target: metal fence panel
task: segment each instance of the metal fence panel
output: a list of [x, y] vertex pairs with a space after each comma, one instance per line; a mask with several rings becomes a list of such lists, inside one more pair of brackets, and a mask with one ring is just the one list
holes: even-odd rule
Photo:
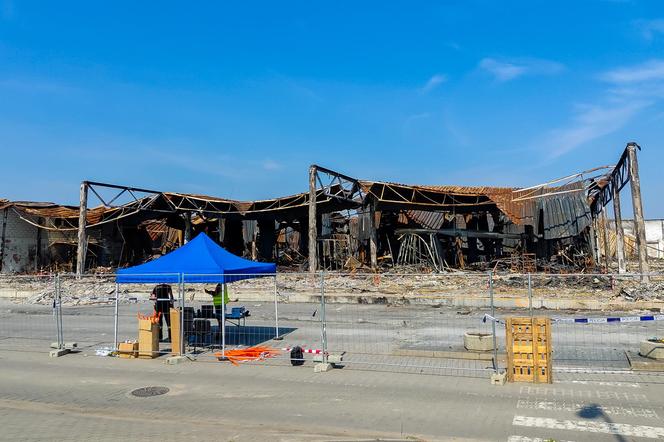
[[344, 353], [344, 365], [354, 368], [433, 374], [444, 374], [470, 376], [487, 376], [493, 366], [493, 353], [468, 352], [464, 347], [464, 334], [468, 332], [491, 335], [491, 324], [482, 321], [485, 314], [489, 313], [487, 275], [452, 275], [448, 274], [404, 275], [389, 274], [375, 275], [334, 274], [324, 276], [328, 349], [332, 353]]
[[[230, 283], [227, 313], [242, 307], [251, 313], [245, 320], [225, 319], [224, 335], [214, 314], [211, 292], [216, 284], [185, 284], [173, 287], [174, 306], [185, 308], [183, 332], [187, 357], [200, 360], [215, 360], [222, 344], [231, 349], [262, 345], [281, 351], [281, 355], [268, 363], [290, 363], [290, 348], [302, 347], [307, 365], [326, 354], [342, 355], [345, 368], [481, 377], [505, 366], [505, 330], [503, 320], [509, 316], [546, 316], [552, 318], [553, 364], [554, 380], [607, 380], [656, 382], [664, 378], [651, 371], [634, 370], [640, 343], [649, 338], [664, 336], [664, 321], [660, 310], [664, 275], [652, 274], [650, 284], [642, 284], [640, 275], [464, 274], [348, 274], [322, 273], [287, 273]], [[46, 351], [52, 342], [75, 342], [85, 354], [104, 349], [113, 352], [117, 343], [138, 338], [138, 316], [152, 314], [155, 301], [149, 300], [154, 284], [116, 284], [114, 274], [102, 275], [0, 276], [0, 350]], [[495, 324], [496, 347], [483, 352], [465, 349], [463, 335], [491, 336]], [[160, 354], [173, 353], [171, 342], [160, 343]], [[206, 309], [214, 315], [194, 322], [193, 317], [204, 317]]]
[[9, 276], [1, 275], [0, 280], [0, 349], [18, 351], [44, 351], [49, 348], [50, 344], [58, 341], [57, 325], [58, 321], [57, 313], [56, 280], [55, 275], [21, 275]]

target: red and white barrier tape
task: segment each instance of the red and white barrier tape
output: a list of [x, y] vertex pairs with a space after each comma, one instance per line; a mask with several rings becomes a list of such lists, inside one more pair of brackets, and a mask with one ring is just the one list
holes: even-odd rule
[[[323, 350], [317, 349], [312, 349], [302, 348], [303, 353], [316, 354], [322, 354], [323, 352]], [[281, 350], [284, 351], [289, 352], [293, 349], [291, 348], [282, 348]]]

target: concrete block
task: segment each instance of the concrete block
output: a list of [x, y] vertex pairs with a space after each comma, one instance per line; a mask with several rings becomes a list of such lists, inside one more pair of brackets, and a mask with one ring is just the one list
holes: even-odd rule
[[68, 349], [57, 349], [49, 351], [49, 355], [51, 357], [60, 357], [65, 355], [69, 353], [71, 351]]
[[314, 367], [314, 372], [317, 373], [330, 371], [333, 368], [331, 363], [316, 363]]
[[507, 377], [507, 373], [503, 371], [502, 372], [492, 373], [491, 378], [491, 385], [503, 385], [506, 383]]
[[[76, 342], [67, 342], [69, 343], [64, 343], [63, 345], [65, 349], [72, 350], [77, 349], [78, 345]], [[50, 344], [50, 348], [54, 349], [58, 349], [58, 344], [57, 342], [53, 342]]]
[[344, 361], [343, 360], [344, 353], [334, 353], [328, 355], [328, 362], [334, 365], [335, 364], [340, 364]]
[[[343, 361], [343, 357], [345, 353], [330, 353], [332, 354], [328, 354], [327, 362], [334, 365], [335, 364], [341, 364]], [[313, 362], [322, 363], [323, 361], [323, 355], [321, 354], [314, 354], [312, 358]]]
[[664, 372], [664, 361], [651, 359], [640, 355], [635, 352], [629, 351], [625, 351], [630, 364], [630, 368], [635, 371], [663, 372]]
[[647, 341], [642, 341], [639, 348], [639, 353], [641, 356], [656, 360], [664, 360], [664, 343]]
[[493, 350], [493, 335], [489, 333], [484, 333], [473, 331], [468, 332], [464, 333], [463, 342], [464, 340], [464, 347], [469, 351], [487, 352]]
[[176, 365], [181, 363], [186, 362], [187, 358], [183, 356], [173, 356], [166, 358], [166, 363], [169, 365]]

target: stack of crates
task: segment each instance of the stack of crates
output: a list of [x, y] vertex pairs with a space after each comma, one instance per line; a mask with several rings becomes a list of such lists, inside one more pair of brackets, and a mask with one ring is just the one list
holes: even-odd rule
[[551, 333], [551, 322], [549, 318], [543, 317], [515, 317], [506, 319], [507, 374], [509, 382], [552, 383]]

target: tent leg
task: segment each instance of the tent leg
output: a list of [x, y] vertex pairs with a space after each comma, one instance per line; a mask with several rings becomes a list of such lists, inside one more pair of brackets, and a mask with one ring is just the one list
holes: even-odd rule
[[114, 351], [119, 351], [118, 334], [119, 310], [119, 288], [118, 283], [116, 283], [114, 292], [115, 296], [114, 315]]
[[274, 340], [280, 340], [284, 339], [280, 336], [279, 326], [278, 313], [278, 298], [277, 281], [277, 277], [275, 273], [274, 280], [274, 296], [275, 318], [275, 335]]
[[[185, 345], [184, 338], [185, 334], [184, 332], [185, 328], [184, 321], [185, 296], [184, 279], [181, 284], [180, 295], [180, 350], [180, 356], [184, 356], [185, 352]], [[172, 338], [169, 333], [169, 338], [172, 343]]]
[[223, 292], [222, 297], [221, 295], [222, 303], [222, 318], [221, 325], [222, 331], [221, 329], [222, 345], [222, 358], [225, 358], [226, 336], [225, 338], [225, 320], [226, 306], [225, 299], [226, 287], [226, 283], [224, 283]]

